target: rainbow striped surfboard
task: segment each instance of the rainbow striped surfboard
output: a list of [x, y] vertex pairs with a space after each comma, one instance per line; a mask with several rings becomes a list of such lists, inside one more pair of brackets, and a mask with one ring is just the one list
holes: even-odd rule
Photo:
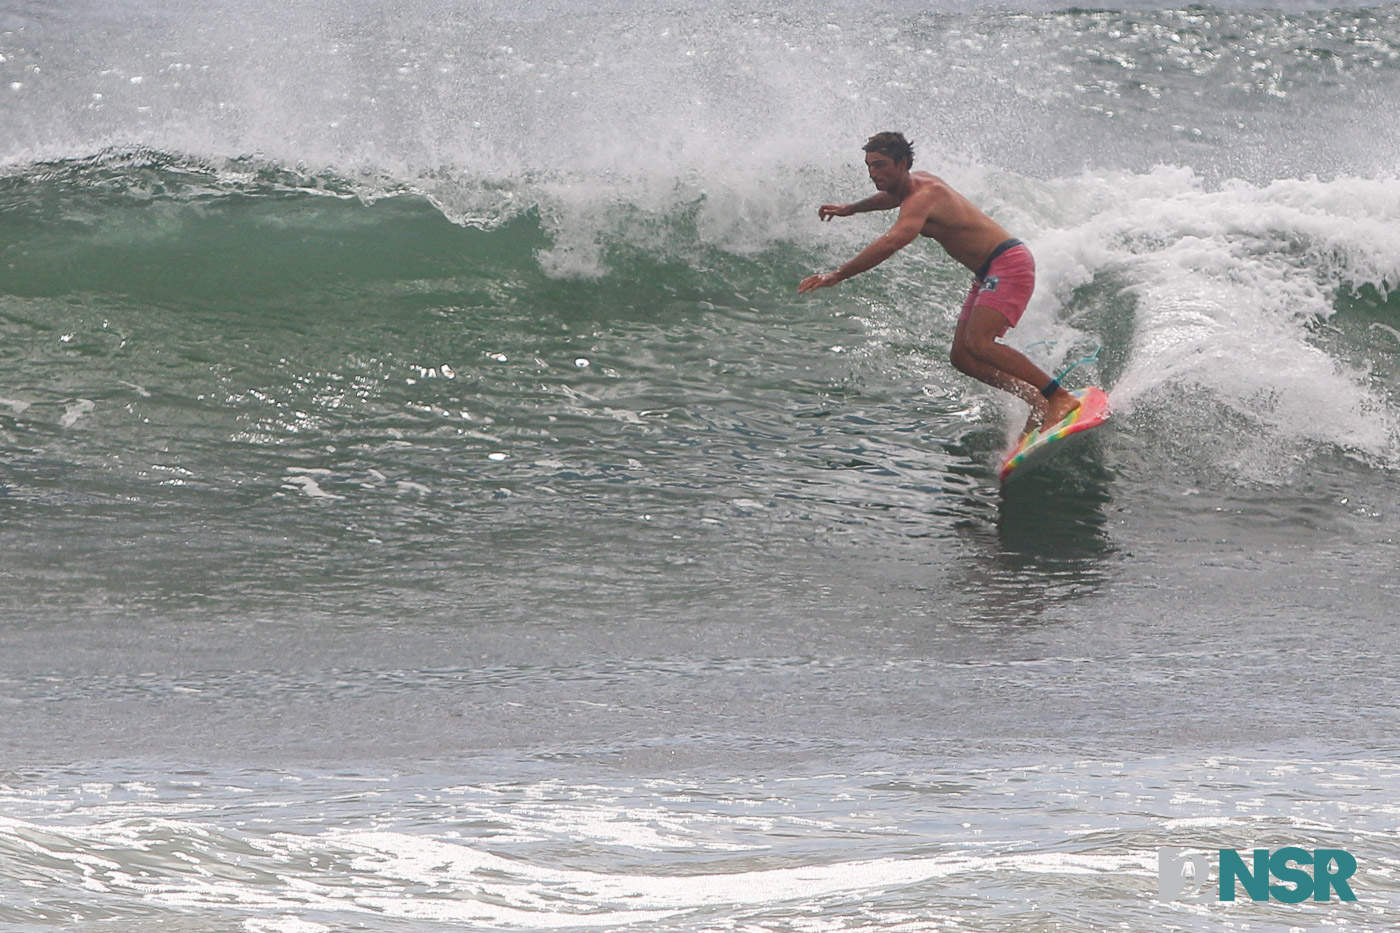
[[998, 474], [1001, 481], [1005, 482], [1012, 472], [1027, 459], [1049, 445], [1064, 438], [1100, 425], [1109, 419], [1111, 411], [1108, 395], [1099, 387], [1089, 387], [1072, 393], [1080, 402], [1080, 407], [1048, 430], [1032, 432], [1007, 454], [1001, 464]]

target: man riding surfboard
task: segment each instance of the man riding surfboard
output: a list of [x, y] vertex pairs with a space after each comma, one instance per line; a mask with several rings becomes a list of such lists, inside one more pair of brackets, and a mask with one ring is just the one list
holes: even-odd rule
[[883, 132], [871, 137], [863, 147], [868, 173], [878, 194], [851, 204], [823, 204], [817, 213], [823, 221], [865, 212], [898, 209], [899, 214], [892, 228], [835, 271], [808, 276], [797, 288], [800, 294], [828, 287], [873, 268], [922, 235], [936, 240], [951, 257], [972, 271], [975, 276], [955, 329], [950, 358], [956, 369], [987, 384], [1022, 398], [1033, 408], [1025, 433], [1057, 424], [1080, 405], [1078, 401], [1055, 380], [1019, 352], [997, 340], [1019, 322], [1034, 289], [1034, 261], [1028, 248], [938, 177], [925, 172], [912, 172], [913, 148], [900, 132]]

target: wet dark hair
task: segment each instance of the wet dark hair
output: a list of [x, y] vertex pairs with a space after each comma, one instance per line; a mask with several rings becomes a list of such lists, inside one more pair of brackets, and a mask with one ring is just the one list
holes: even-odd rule
[[911, 144], [901, 132], [881, 132], [871, 137], [862, 148], [866, 152], [878, 152], [889, 157], [895, 162], [904, 161], [912, 168], [914, 150]]

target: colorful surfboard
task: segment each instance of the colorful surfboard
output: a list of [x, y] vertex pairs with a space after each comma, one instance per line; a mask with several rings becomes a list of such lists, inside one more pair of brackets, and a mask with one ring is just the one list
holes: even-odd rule
[[1096, 386], [1072, 392], [1081, 405], [1057, 424], [1043, 431], [1035, 431], [1028, 435], [1006, 455], [999, 469], [999, 478], [1003, 483], [1026, 459], [1059, 440], [1102, 424], [1111, 416], [1109, 398], [1103, 390]]

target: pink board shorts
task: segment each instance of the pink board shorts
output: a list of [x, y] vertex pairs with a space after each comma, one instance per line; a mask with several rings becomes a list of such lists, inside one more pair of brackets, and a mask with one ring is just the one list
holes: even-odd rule
[[998, 311], [1008, 322], [997, 332], [999, 337], [1018, 323], [1034, 290], [1035, 280], [1035, 263], [1030, 250], [1021, 242], [1013, 240], [994, 251], [992, 258], [975, 276], [958, 320], [962, 323], [968, 319], [974, 307], [989, 307]]

